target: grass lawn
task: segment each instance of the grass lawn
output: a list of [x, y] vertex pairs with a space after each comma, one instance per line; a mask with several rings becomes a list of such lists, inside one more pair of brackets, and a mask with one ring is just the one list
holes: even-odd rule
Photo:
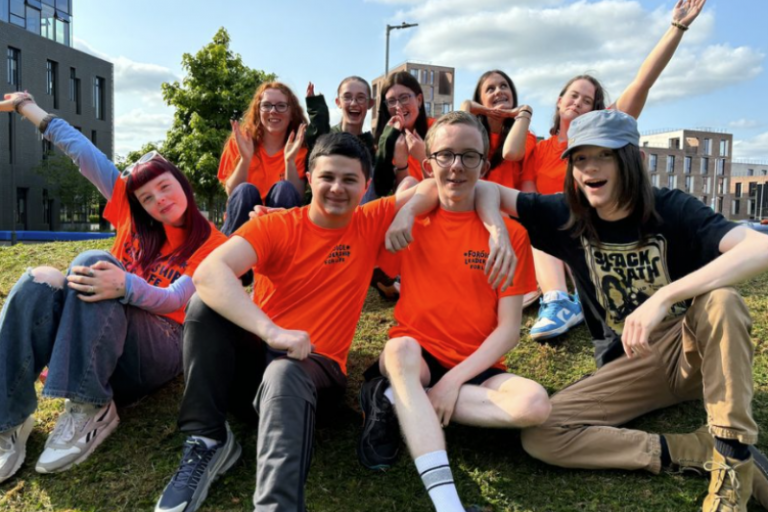
[[[452, 426], [446, 429], [448, 449], [460, 495], [466, 504], [481, 504], [489, 511], [653, 511], [698, 512], [706, 489], [705, 479], [672, 475], [655, 476], [642, 472], [563, 470], [539, 462], [524, 454], [516, 431], [486, 430]], [[184, 438], [176, 429], [176, 414], [184, 385], [181, 376], [160, 391], [132, 407], [120, 410], [121, 426], [88, 461], [61, 475], [38, 475], [32, 467], [62, 406], [62, 400], [41, 400], [35, 429], [29, 440], [27, 461], [17, 476], [0, 486], [0, 512], [52, 511], [119, 511], [150, 510], [176, 467]], [[356, 400], [362, 370], [374, 360], [386, 341], [386, 332], [392, 321], [392, 307], [369, 292], [350, 355], [350, 383], [344, 408], [331, 423], [317, 429], [315, 454], [307, 488], [308, 508], [315, 512], [348, 511], [431, 511], [431, 504], [407, 453], [388, 473], [366, 471], [357, 461], [355, 447], [361, 421]], [[584, 326], [551, 345], [538, 345], [526, 335], [534, 319], [529, 309], [524, 318], [524, 337], [507, 359], [509, 370], [540, 382], [552, 393], [594, 369], [591, 344]], [[234, 421], [233, 428], [244, 449], [241, 461], [213, 487], [202, 511], [250, 511], [255, 475], [255, 431]], [[756, 345], [754, 414], [760, 426], [768, 426], [768, 275], [740, 287], [754, 318], [753, 340]], [[94, 246], [94, 242], [49, 244], [0, 248], [0, 305], [7, 298], [10, 289], [27, 266], [45, 264], [64, 269], [78, 252]], [[655, 432], [689, 432], [703, 424], [706, 418], [701, 404], [691, 403], [649, 415], [629, 425]], [[759, 448], [768, 452], [768, 443], [763, 436]], [[108, 249], [111, 241], [101, 241], [98, 246]], [[749, 510], [760, 510], [754, 503]]]

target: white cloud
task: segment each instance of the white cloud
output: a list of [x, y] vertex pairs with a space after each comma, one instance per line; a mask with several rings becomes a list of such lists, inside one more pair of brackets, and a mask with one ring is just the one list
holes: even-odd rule
[[148, 113], [141, 109], [135, 109], [125, 114], [115, 117], [115, 154], [124, 155], [131, 151], [138, 150], [144, 143], [164, 140], [167, 130], [171, 127], [173, 120], [172, 111], [157, 113]]
[[733, 157], [737, 159], [749, 159], [768, 160], [768, 132], [765, 132], [750, 139], [733, 141]]
[[[598, 77], [615, 98], [632, 80], [642, 62], [669, 26], [670, 12], [666, 10], [646, 11], [638, 1], [616, 0], [579, 1], [567, 3], [557, 0], [537, 2], [523, 1], [481, 0], [470, 2], [455, 0], [426, 0], [404, 11], [404, 19], [420, 23], [404, 50], [408, 58], [450, 66], [477, 74], [489, 69], [501, 68], [511, 75], [522, 94], [534, 100], [553, 102], [564, 83], [573, 76], [587, 72]], [[751, 47], [708, 43], [714, 31], [714, 12], [710, 10], [701, 14], [685, 37], [673, 60], [651, 91], [650, 101], [666, 101], [703, 94], [755, 78], [762, 70], [763, 54]]]
[[758, 120], [742, 118], [738, 120], [732, 121], [728, 123], [729, 128], [736, 129], [753, 129], [761, 127], [762, 123]]

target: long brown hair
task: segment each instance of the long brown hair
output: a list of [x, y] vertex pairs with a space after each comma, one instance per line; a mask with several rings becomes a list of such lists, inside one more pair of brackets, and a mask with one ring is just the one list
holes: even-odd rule
[[[258, 87], [248, 107], [243, 116], [241, 128], [246, 132], [251, 134], [256, 147], [260, 145], [264, 136], [264, 128], [261, 123], [259, 107], [265, 92], [269, 89], [277, 90], [283, 93], [286, 97], [291, 115], [289, 124], [283, 143], [287, 142], [289, 136], [291, 132], [296, 132], [301, 123], [308, 123], [304, 111], [296, 96], [289, 87], [281, 82], [275, 81], [263, 83]], [[231, 139], [235, 135], [230, 135]]]
[[[558, 99], [562, 98], [570, 86], [575, 82], [579, 80], [585, 80], [590, 82], [595, 88], [595, 94], [592, 111], [598, 110], [602, 110], [606, 108], [605, 102], [607, 97], [605, 90], [599, 81], [593, 76], [587, 74], [583, 74], [574, 77], [567, 82], [559, 94]], [[550, 135], [558, 135], [560, 128], [560, 116], [559, 109], [556, 105], [552, 126], [550, 130]]]
[[[518, 95], [512, 79], [503, 71], [494, 69], [486, 72], [479, 79], [476, 86], [473, 99], [477, 103], [481, 103], [481, 89], [484, 81], [494, 74], [500, 75], [507, 83], [512, 94], [512, 105], [515, 109], [518, 105]], [[500, 142], [497, 146], [493, 155], [488, 155], [490, 163], [490, 169], [493, 169], [503, 161], [503, 143], [515, 122], [515, 118], [507, 118], [503, 122], [499, 140]], [[478, 118], [489, 135], [491, 132], [490, 126], [486, 116], [478, 114]]]
[[[614, 150], [617, 166], [618, 185], [615, 191], [614, 201], [629, 211], [629, 217], [637, 221], [639, 245], [645, 245], [653, 227], [658, 225], [661, 219], [656, 211], [653, 191], [640, 149], [631, 143], [621, 148]], [[573, 176], [573, 152], [569, 157], [564, 187], [565, 200], [570, 212], [569, 219], [561, 229], [572, 230], [574, 239], [584, 236], [595, 246], [602, 246], [594, 224], [597, 213], [589, 203], [583, 192], [578, 187]]]

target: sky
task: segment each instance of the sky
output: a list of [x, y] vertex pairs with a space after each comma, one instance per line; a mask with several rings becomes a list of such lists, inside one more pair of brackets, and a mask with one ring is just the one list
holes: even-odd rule
[[[230, 33], [232, 50], [241, 55], [246, 66], [274, 73], [303, 99], [308, 81], [316, 83], [315, 90], [326, 95], [334, 122], [340, 117], [332, 101], [341, 78], [357, 74], [370, 80], [385, 72], [385, 28], [387, 24], [418, 23], [418, 27], [391, 32], [390, 68], [407, 60], [456, 67], [455, 107], [472, 95], [479, 75], [490, 69], [501, 69], [513, 78], [520, 101], [533, 107], [532, 129], [538, 136], [547, 136], [558, 92], [572, 75], [591, 73], [603, 83], [614, 100], [631, 81], [645, 57], [668, 28], [674, 0], [285, 0], [278, 2], [203, 1], [199, 0], [132, 1], [73, 0], [74, 47], [115, 63], [115, 151], [118, 156], [139, 148], [146, 142], [163, 140], [174, 113], [162, 100], [160, 83], [183, 79], [182, 54], [198, 52], [222, 26]], [[768, 162], [768, 40], [765, 23], [768, 18], [768, 3], [764, 0], [708, 0], [702, 13], [685, 34], [677, 53], [651, 92], [638, 124], [642, 133], [684, 128], [707, 128], [734, 134], [733, 157]]]

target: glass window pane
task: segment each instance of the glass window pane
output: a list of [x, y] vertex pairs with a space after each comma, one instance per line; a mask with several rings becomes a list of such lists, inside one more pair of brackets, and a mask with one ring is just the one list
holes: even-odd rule
[[66, 44], [67, 39], [65, 35], [68, 29], [68, 24], [56, 18], [55, 23], [55, 40], [59, 43]]
[[63, 11], [66, 13], [70, 13], [69, 4], [69, 0], [55, 0], [55, 5], [56, 9]]
[[42, 3], [53, 7], [54, 5], [55, 7], [55, 0], [42, 0]]
[[26, 4], [29, 6], [31, 6], [37, 8], [39, 11], [42, 7], [42, 3], [38, 0], [26, 0]]
[[16, 16], [18, 15], [11, 14], [10, 17], [10, 22], [21, 27], [25, 27], [25, 21], [24, 17]]
[[41, 19], [41, 35], [49, 39], [54, 39], [54, 10], [51, 6], [44, 5], [42, 10]]
[[25, 4], [24, 0], [10, 0], [10, 10], [11, 14], [18, 16], [22, 18], [25, 16]]
[[8, 22], [9, 20], [9, 6], [8, 2], [4, 0], [0, 0], [0, 21], [3, 21]]
[[41, 13], [39, 10], [29, 6], [27, 6], [26, 11], [26, 26], [27, 30], [36, 34], [40, 34], [40, 29]]

